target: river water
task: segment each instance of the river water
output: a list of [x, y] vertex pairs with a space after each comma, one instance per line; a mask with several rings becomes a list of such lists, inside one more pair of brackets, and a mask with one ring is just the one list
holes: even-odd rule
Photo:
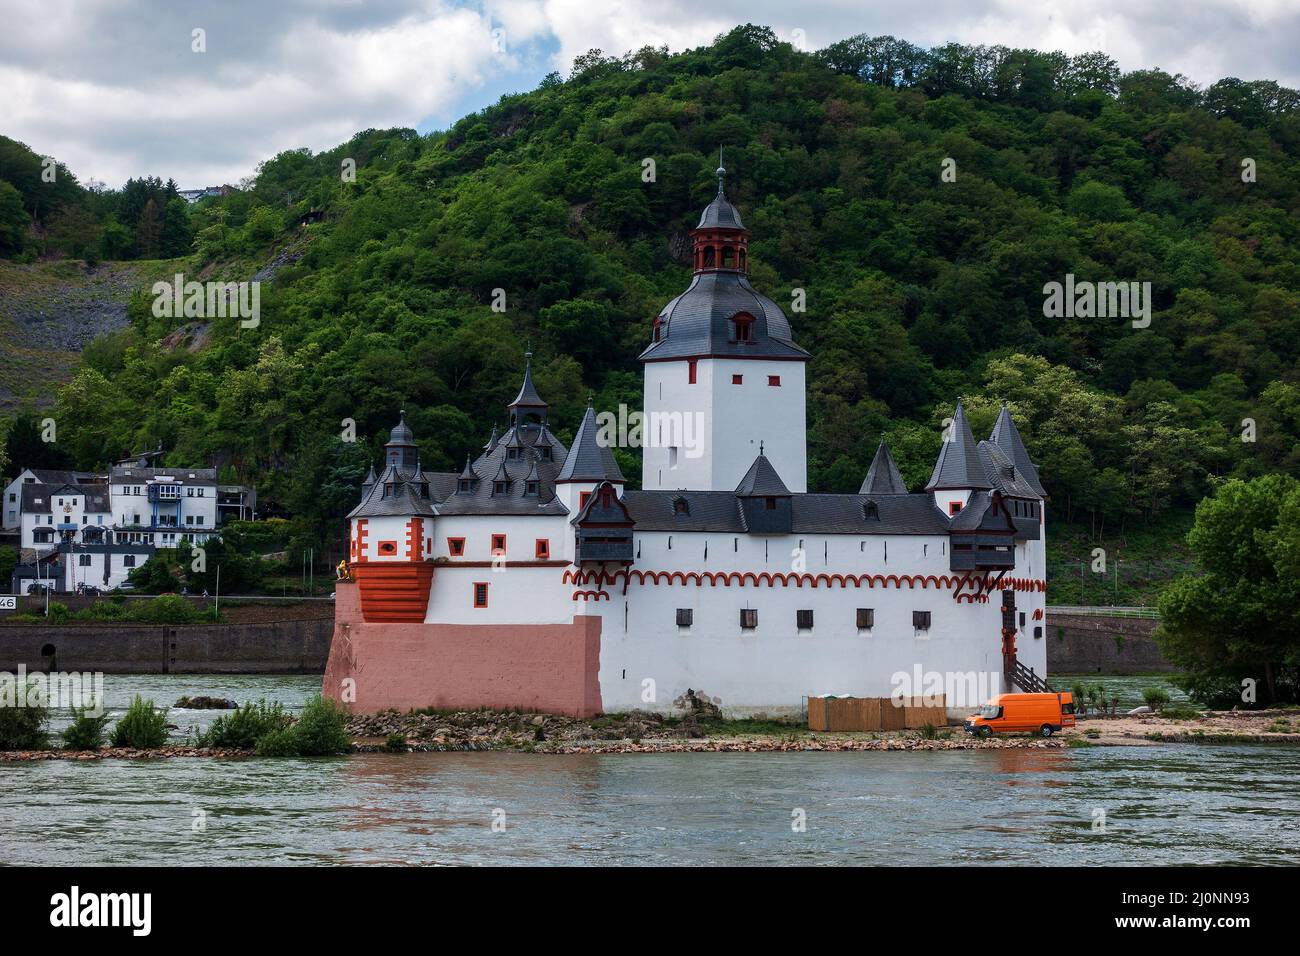
[[[867, 864], [1297, 864], [1300, 856], [1300, 747], [1155, 744], [1149, 747], [998, 751], [550, 756], [502, 753], [374, 754], [318, 760], [192, 760], [0, 763], [0, 834], [6, 863], [157, 864]], [[156, 676], [106, 678], [109, 707], [118, 710], [135, 691], [168, 702], [183, 693], [280, 700], [293, 707], [318, 686], [314, 678]], [[179, 733], [216, 715], [172, 710]]]

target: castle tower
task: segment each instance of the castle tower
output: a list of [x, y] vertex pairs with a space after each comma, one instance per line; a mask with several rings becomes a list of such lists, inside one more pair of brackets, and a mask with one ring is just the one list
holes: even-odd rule
[[962, 405], [959, 399], [953, 418], [946, 431], [934, 469], [925, 490], [933, 494], [936, 506], [946, 515], [955, 515], [967, 504], [973, 491], [988, 490], [993, 487], [987, 475]]
[[765, 454], [795, 494], [807, 489], [805, 367], [810, 355], [793, 342], [789, 321], [778, 305], [754, 289], [748, 278], [748, 232], [738, 211], [725, 195], [725, 168], [718, 167], [718, 191], [692, 232], [694, 276], [687, 290], [667, 304], [653, 323], [653, 340], [640, 357], [645, 366], [642, 488], [649, 490], [734, 490], [764, 444]]
[[418, 451], [412, 431], [405, 421], [403, 408], [400, 414], [399, 423], [390, 431], [390, 439], [385, 445], [384, 467], [393, 466], [408, 474], [413, 473], [417, 466]]

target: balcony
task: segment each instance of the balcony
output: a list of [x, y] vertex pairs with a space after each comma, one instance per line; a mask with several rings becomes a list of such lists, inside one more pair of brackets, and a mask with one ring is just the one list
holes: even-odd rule
[[150, 484], [147, 489], [147, 497], [150, 502], [173, 503], [179, 502], [182, 494], [182, 486], [178, 484]]
[[593, 562], [606, 562], [631, 563], [635, 554], [631, 530], [624, 532], [619, 529], [601, 528], [598, 533], [579, 531], [576, 540], [575, 562], [579, 564]]

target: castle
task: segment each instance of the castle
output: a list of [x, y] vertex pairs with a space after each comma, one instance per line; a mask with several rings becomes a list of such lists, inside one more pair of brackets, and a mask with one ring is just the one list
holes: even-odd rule
[[661, 310], [643, 354], [645, 423], [641, 490], [624, 490], [625, 480], [590, 403], [568, 449], [554, 435], [528, 365], [504, 434], [493, 436], [459, 473], [424, 472], [405, 415], [389, 436], [381, 474], [372, 469], [350, 519], [350, 563], [356, 581], [341, 583], [324, 692], [358, 711], [432, 706], [522, 708], [582, 715], [635, 709], [670, 711], [688, 690], [706, 696], [731, 714], [795, 714], [809, 695], [891, 696], [904, 674], [930, 683], [906, 694], [934, 694], [936, 674], [955, 713], [1005, 689], [1040, 690], [1045, 672], [1044, 490], [1005, 405], [988, 440], [976, 442], [959, 402], [925, 491], [910, 494], [883, 440], [857, 495], [807, 492], [804, 349], [794, 342], [788, 317], [748, 281], [748, 232], [725, 192], [721, 167], [718, 192], [692, 231], [694, 275], [688, 288]]

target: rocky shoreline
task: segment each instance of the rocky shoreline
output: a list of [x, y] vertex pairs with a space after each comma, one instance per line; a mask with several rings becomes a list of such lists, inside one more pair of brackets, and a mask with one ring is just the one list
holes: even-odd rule
[[[973, 738], [956, 725], [935, 729], [932, 734], [914, 730], [867, 733], [818, 733], [792, 722], [760, 719], [728, 720], [714, 712], [696, 709], [680, 717], [637, 711], [588, 719], [512, 711], [391, 711], [350, 717], [346, 725], [355, 752], [507, 752], [545, 754], [717, 753], [999, 750], [1056, 750], [1098, 746], [1149, 746], [1161, 743], [1300, 743], [1300, 710], [1207, 712], [1190, 719], [1165, 718], [1157, 714], [1079, 720], [1079, 725], [1047, 739], [1028, 735]], [[104, 748], [96, 751], [42, 750], [0, 752], [0, 762], [55, 760], [156, 759], [195, 757], [235, 759], [255, 756], [253, 750], [176, 745], [156, 749]]]

